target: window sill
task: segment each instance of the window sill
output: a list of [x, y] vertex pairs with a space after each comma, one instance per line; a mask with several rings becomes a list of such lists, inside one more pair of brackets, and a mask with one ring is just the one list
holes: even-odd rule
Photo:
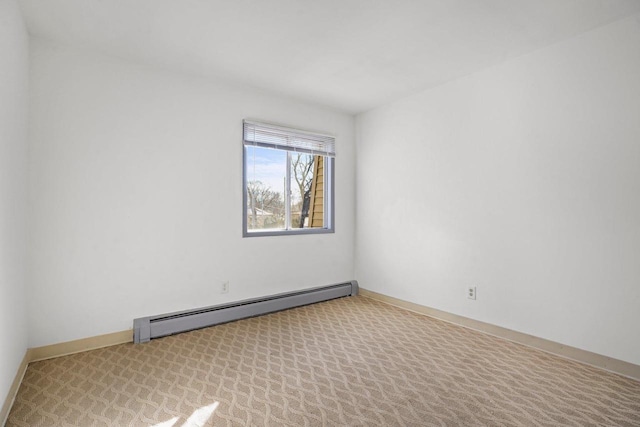
[[307, 228], [308, 229], [303, 229], [281, 230], [277, 229], [269, 230], [243, 231], [243, 237], [253, 237], [276, 236], [300, 235], [315, 234], [329, 234], [335, 232], [333, 228], [330, 229], [322, 228], [311, 229]]

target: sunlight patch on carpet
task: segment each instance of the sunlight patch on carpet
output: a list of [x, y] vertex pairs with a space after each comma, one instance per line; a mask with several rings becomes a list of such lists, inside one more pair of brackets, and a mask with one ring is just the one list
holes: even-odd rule
[[207, 406], [202, 407], [193, 412], [193, 413], [181, 427], [202, 427], [209, 419], [212, 415], [219, 404], [217, 401], [212, 404]]

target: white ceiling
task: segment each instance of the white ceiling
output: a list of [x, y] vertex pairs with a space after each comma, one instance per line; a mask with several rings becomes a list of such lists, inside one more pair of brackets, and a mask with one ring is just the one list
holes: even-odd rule
[[362, 112], [416, 91], [426, 89], [605, 24], [640, 11], [640, 0], [184, 0], [21, 0], [20, 4], [31, 35], [120, 57], [195, 74], [230, 80], [353, 113]]

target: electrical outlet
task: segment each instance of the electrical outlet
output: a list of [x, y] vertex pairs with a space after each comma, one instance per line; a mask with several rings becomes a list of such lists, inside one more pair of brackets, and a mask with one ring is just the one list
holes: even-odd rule
[[476, 287], [474, 286], [469, 286], [467, 289], [467, 298], [469, 299], [476, 300]]
[[229, 281], [225, 281], [221, 283], [220, 293], [228, 293], [229, 291]]

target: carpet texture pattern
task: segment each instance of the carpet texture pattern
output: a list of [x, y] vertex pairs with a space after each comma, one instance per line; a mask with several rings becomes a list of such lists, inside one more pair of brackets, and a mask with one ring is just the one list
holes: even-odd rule
[[6, 426], [147, 426], [170, 427], [193, 426], [577, 426], [640, 426], [640, 382], [362, 297], [349, 297], [155, 340], [143, 345], [125, 344], [30, 364]]

